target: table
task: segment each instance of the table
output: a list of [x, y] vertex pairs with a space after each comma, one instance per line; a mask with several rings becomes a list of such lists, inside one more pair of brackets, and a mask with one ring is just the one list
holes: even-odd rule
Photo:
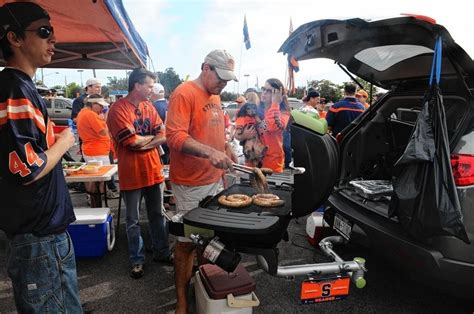
[[[99, 187], [101, 182], [105, 182], [111, 180], [114, 174], [116, 174], [118, 170], [118, 166], [115, 164], [111, 165], [105, 165], [100, 167], [98, 173], [94, 174], [89, 174], [85, 173], [80, 170], [76, 172], [69, 175], [65, 176], [66, 183], [89, 182], [96, 182], [98, 191], [100, 191]], [[104, 194], [105, 204], [108, 208], [108, 206], [106, 191], [106, 185], [104, 185]]]

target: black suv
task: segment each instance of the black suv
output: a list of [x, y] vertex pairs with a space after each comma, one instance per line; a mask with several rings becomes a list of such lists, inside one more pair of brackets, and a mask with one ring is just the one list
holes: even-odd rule
[[[292, 133], [295, 166], [304, 166], [309, 173], [317, 173], [317, 177], [307, 178], [295, 176], [295, 185], [301, 180], [307, 180], [306, 186], [318, 187], [310, 191], [301, 191], [299, 197], [308, 199], [308, 204], [322, 203], [326, 200], [327, 209], [325, 219], [347, 239], [355, 240], [355, 227], [369, 240], [371, 247], [408, 273], [457, 294], [473, 297], [474, 279], [474, 62], [461, 47], [457, 45], [444, 27], [425, 17], [410, 16], [369, 22], [358, 18], [346, 20], [320, 20], [305, 24], [296, 29], [283, 44], [279, 51], [301, 60], [316, 58], [330, 58], [353, 74], [389, 91], [337, 136], [337, 141], [328, 135], [320, 135], [321, 140], [302, 142], [299, 129]], [[386, 180], [390, 182], [395, 177], [394, 166], [405, 150], [422, 107], [432, 63], [435, 44], [438, 35], [442, 37], [443, 56], [440, 87], [442, 91], [454, 177], [466, 232], [471, 243], [467, 244], [453, 236], [445, 235], [416, 238], [410, 235], [400, 224], [397, 216], [389, 216], [389, 199], [371, 200], [357, 192], [349, 182], [355, 180]]]

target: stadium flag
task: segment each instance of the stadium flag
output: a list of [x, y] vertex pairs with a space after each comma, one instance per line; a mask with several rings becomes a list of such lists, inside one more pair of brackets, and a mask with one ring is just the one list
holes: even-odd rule
[[244, 40], [245, 46], [247, 50], [251, 48], [250, 38], [249, 35], [247, 23], [246, 19], [246, 15], [244, 15], [244, 23], [243, 30]]

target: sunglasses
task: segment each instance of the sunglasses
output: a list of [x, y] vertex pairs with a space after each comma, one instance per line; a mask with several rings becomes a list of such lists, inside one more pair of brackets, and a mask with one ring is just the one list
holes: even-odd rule
[[216, 67], [214, 66], [209, 65], [210, 70], [215, 72], [215, 73], [217, 77], [220, 82], [224, 82], [227, 83], [228, 81], [221, 78], [216, 70]]
[[136, 108], [135, 111], [136, 112], [134, 112], [138, 119], [138, 122], [141, 126], [143, 123], [142, 113], [141, 110], [139, 108]]
[[23, 31], [31, 31], [36, 32], [37, 36], [43, 39], [48, 39], [54, 32], [54, 28], [51, 26], [41, 26], [36, 29], [30, 30], [26, 29]]

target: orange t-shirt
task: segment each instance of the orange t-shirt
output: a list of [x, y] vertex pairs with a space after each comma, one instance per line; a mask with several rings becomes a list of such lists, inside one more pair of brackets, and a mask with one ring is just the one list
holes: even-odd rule
[[327, 112], [325, 111], [318, 111], [319, 115], [319, 117], [325, 119], [327, 114]]
[[109, 135], [100, 135], [99, 132], [107, 130], [106, 121], [88, 107], [84, 107], [77, 116], [76, 125], [77, 123], [77, 130], [82, 142], [81, 148], [84, 154], [90, 156], [100, 156], [109, 155], [110, 149], [110, 143], [111, 143]]
[[261, 123], [259, 129], [263, 128], [263, 132], [260, 137], [262, 143], [268, 147], [266, 154], [262, 161], [262, 167], [269, 168], [276, 172], [283, 172], [284, 166], [283, 134], [283, 132], [287, 125], [291, 114], [287, 111], [280, 112], [279, 105], [274, 103], [266, 110], [263, 123]]
[[107, 118], [107, 124], [113, 139], [118, 160], [118, 171], [120, 179], [120, 186], [121, 190], [133, 190], [157, 184], [163, 182], [164, 178], [160, 159], [158, 149], [152, 149], [145, 151], [135, 151], [130, 148], [130, 145], [135, 142], [137, 136], [154, 135], [160, 134], [164, 136], [164, 128], [163, 123], [153, 105], [148, 101], [141, 102], [137, 108], [125, 98], [121, 98], [110, 107]]
[[217, 182], [223, 176], [223, 170], [216, 168], [210, 163], [208, 159], [182, 152], [184, 143], [187, 139], [192, 138], [200, 143], [210, 146], [224, 153], [225, 147], [224, 117], [219, 96], [209, 94], [194, 83], [190, 81], [182, 84], [176, 88], [170, 98], [166, 126], [167, 143], [170, 149], [170, 179], [173, 183], [190, 186], [201, 186]]

